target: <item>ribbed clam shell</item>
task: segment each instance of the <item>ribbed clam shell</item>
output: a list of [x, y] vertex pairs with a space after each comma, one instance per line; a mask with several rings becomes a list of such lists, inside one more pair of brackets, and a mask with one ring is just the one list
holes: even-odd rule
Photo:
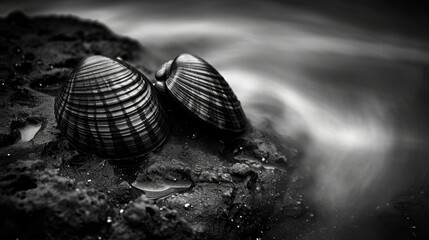
[[120, 159], [143, 155], [153, 150], [164, 141], [168, 133], [168, 125], [164, 111], [160, 108], [157, 98], [145, 76], [129, 65], [119, 60], [115, 60], [101, 56], [90, 56], [82, 60], [70, 75], [68, 81], [65, 83], [55, 101], [55, 116], [60, 130], [67, 140], [79, 150], [88, 153], [93, 153], [102, 157]]
[[165, 86], [169, 92], [176, 100], [193, 114], [199, 118], [221, 129], [236, 132], [242, 132], [246, 127], [247, 121], [239, 101], [230, 86], [214, 67], [202, 59], [189, 54], [182, 54], [175, 58], [173, 62], [167, 62], [157, 71], [156, 76], [158, 80], [156, 85], [158, 89], [162, 90], [159, 83], [165, 81]]

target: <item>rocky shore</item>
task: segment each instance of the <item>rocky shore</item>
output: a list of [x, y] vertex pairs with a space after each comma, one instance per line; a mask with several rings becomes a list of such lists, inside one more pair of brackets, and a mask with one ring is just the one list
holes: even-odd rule
[[68, 144], [57, 128], [53, 112], [54, 97], [69, 73], [82, 57], [98, 54], [114, 58], [118, 57], [135, 65], [145, 74], [153, 73], [153, 61], [138, 42], [115, 34], [102, 24], [69, 16], [47, 16], [29, 17], [20, 12], [13, 12], [0, 20], [0, 172], [0, 239], [254, 239], [262, 236], [270, 225], [285, 218], [295, 219], [308, 215], [302, 196], [298, 194], [297, 176], [293, 174], [299, 160], [300, 151], [292, 142], [281, 141], [268, 129], [251, 128], [243, 135], [232, 135], [213, 129], [185, 114], [171, 102], [164, 101], [163, 106], [170, 116], [171, 133], [165, 144], [151, 154], [128, 161], [111, 161], [79, 152]]

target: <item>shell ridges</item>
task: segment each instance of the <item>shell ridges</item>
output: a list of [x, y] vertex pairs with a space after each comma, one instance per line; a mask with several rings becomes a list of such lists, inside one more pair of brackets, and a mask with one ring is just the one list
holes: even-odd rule
[[79, 150], [88, 153], [93, 153], [102, 157], [120, 159], [144, 155], [157, 147], [166, 139], [169, 127], [163, 109], [159, 106], [158, 101], [148, 80], [139, 72], [128, 64], [121, 61], [101, 56], [91, 56], [83, 59], [72, 72], [55, 100], [55, 116], [60, 130], [68, 141]]
[[160, 92], [165, 91], [165, 87], [172, 97], [195, 116], [200, 119], [220, 129], [235, 132], [240, 132], [244, 131], [247, 125], [247, 121], [239, 101], [227, 82], [219, 73], [216, 69], [204, 60], [190, 54], [181, 54], [174, 59], [167, 62], [160, 67], [155, 76], [159, 80], [155, 85]]

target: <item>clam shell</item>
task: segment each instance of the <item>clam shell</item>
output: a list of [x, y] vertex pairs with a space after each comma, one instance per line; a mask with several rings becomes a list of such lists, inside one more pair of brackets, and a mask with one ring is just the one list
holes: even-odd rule
[[172, 62], [174, 61], [172, 60], [170, 60], [162, 65], [157, 71], [155, 74], [155, 78], [159, 80], [154, 83], [155, 88], [160, 95], [161, 96], [168, 96], [168, 91], [167, 89], [164, 81], [166, 80], [169, 75]]
[[215, 68], [201, 58], [188, 54], [181, 54], [174, 59], [169, 61], [162, 65], [155, 75], [158, 81], [155, 86], [161, 93], [166, 88], [170, 95], [193, 114], [200, 119], [220, 129], [235, 132], [241, 132], [245, 130], [247, 123], [246, 118], [239, 101], [230, 86]]
[[59, 129], [68, 141], [79, 150], [88, 153], [92, 153], [102, 157], [120, 159], [143, 155], [155, 149], [166, 139], [168, 132], [168, 125], [165, 114], [161, 108], [149, 82], [143, 74], [124, 62], [101, 56], [91, 56], [83, 59], [72, 72], [56, 98], [54, 110]]

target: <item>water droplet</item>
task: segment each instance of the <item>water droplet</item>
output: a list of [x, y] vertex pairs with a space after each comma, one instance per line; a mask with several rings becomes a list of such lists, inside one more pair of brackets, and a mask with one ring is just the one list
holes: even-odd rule
[[111, 223], [112, 222], [112, 218], [109, 216], [108, 216], [106, 221], [108, 222], [106, 223]]
[[22, 52], [22, 49], [20, 47], [16, 47], [14, 50], [16, 54], [17, 53], [18, 54]]
[[87, 182], [89, 183], [93, 180], [90, 179], [88, 179]]
[[197, 134], [195, 133], [191, 135], [193, 136], [190, 138], [195, 139], [197, 138]]
[[265, 162], [265, 158], [262, 158], [262, 162]]
[[189, 209], [191, 206], [191, 204], [189, 203], [185, 203], [184, 206], [185, 209]]
[[9, 153], [6, 155], [9, 157], [12, 155]]
[[120, 209], [119, 212], [120, 213], [122, 214], [124, 211], [124, 209]]
[[238, 229], [239, 227], [240, 229], [240, 225], [236, 225]]
[[418, 228], [414, 225], [415, 226], [411, 226], [411, 229], [415, 229]]

